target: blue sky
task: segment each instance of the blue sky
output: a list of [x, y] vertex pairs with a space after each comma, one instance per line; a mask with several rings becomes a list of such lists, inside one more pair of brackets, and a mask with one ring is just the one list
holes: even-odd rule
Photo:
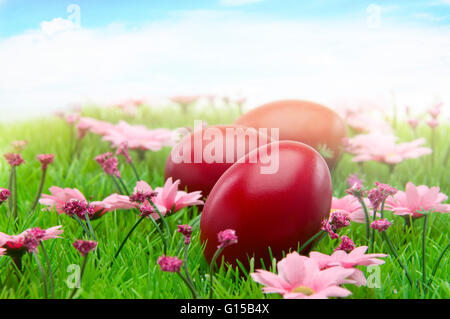
[[[0, 118], [30, 116], [63, 108], [69, 104], [91, 102], [108, 104], [130, 98], [163, 99], [174, 95], [209, 94], [247, 97], [249, 108], [280, 98], [296, 98], [312, 100], [333, 107], [345, 100], [366, 99], [386, 107], [392, 104], [392, 92], [396, 91], [397, 103], [423, 109], [436, 100], [450, 101], [450, 0], [406, 0], [402, 1], [320, 0], [309, 1], [291, 0], [151, 0], [143, 1], [93, 0], [0, 0], [0, 110], [7, 109]], [[80, 25], [67, 9], [72, 3], [80, 7]]]
[[375, 4], [383, 8], [383, 19], [392, 23], [436, 25], [450, 25], [450, 0], [426, 0], [380, 1], [328, 0], [301, 1], [295, 0], [250, 0], [248, 4], [243, 0], [172, 0], [168, 1], [154, 0], [137, 0], [131, 1], [109, 0], [66, 0], [0, 0], [0, 37], [6, 37], [19, 34], [27, 30], [37, 28], [42, 21], [50, 20], [56, 17], [66, 17], [70, 15], [65, 11], [68, 5], [74, 3], [79, 5], [82, 10], [82, 23], [85, 28], [94, 28], [103, 27], [113, 23], [119, 23], [128, 27], [134, 27], [164, 18], [169, 18], [178, 12], [197, 10], [239, 11], [256, 15], [262, 15], [268, 18], [279, 18], [297, 20], [350, 20], [361, 19], [369, 4]]

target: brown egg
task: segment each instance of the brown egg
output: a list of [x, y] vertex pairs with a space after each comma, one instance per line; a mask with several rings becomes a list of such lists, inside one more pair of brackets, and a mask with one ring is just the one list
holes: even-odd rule
[[330, 169], [334, 167], [341, 153], [342, 139], [347, 136], [347, 131], [346, 126], [342, 118], [332, 110], [320, 104], [308, 101], [300, 100], [282, 100], [269, 103], [256, 108], [246, 113], [237, 120], [235, 124], [257, 128], [279, 128], [279, 140], [292, 140], [304, 143], [316, 149], [325, 159]]

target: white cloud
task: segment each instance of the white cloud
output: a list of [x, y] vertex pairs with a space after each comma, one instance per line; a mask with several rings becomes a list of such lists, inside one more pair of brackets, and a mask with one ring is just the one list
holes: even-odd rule
[[225, 6], [239, 6], [251, 4], [261, 2], [265, 0], [220, 0], [220, 5]]
[[395, 89], [399, 105], [409, 104], [413, 107], [428, 104], [436, 97], [450, 103], [448, 84], [450, 80], [450, 30], [447, 26], [439, 29], [386, 26], [382, 22], [380, 28], [374, 30], [367, 27], [365, 21], [353, 23], [285, 21], [269, 20], [237, 13], [205, 12], [190, 12], [162, 21], [158, 21], [131, 32], [119, 25], [93, 30], [72, 27], [64, 21], [56, 20], [42, 28], [0, 41], [0, 103], [1, 117], [31, 115], [65, 106], [69, 103], [90, 99], [96, 101], [110, 101], [129, 97], [164, 96], [179, 94], [230, 93], [242, 91], [253, 105], [280, 98], [304, 98], [331, 105], [339, 98], [374, 98], [390, 106], [390, 90]]
[[51, 36], [56, 34], [59, 33], [73, 30], [77, 28], [77, 26], [71, 20], [60, 18], [56, 18], [50, 21], [45, 21], [40, 24], [42, 32], [47, 35]]

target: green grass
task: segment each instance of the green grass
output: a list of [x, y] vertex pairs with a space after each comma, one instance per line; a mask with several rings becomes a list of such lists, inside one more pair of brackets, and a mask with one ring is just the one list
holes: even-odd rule
[[[64, 225], [63, 239], [46, 240], [45, 247], [50, 257], [54, 280], [56, 298], [67, 298], [71, 292], [66, 283], [68, 279], [73, 281], [73, 272], [68, 272], [68, 267], [73, 264], [81, 265], [82, 259], [72, 246], [74, 240], [82, 238], [83, 233], [76, 221], [54, 212], [41, 211], [41, 206], [33, 212], [28, 212], [39, 183], [41, 171], [35, 156], [40, 153], [55, 153], [55, 162], [49, 167], [44, 193], [52, 185], [63, 187], [78, 188], [90, 200], [101, 200], [116, 190], [109, 179], [92, 158], [109, 150], [109, 143], [101, 141], [100, 137], [90, 134], [83, 140], [80, 158], [70, 158], [72, 146], [71, 128], [62, 120], [54, 116], [21, 123], [0, 124], [0, 154], [10, 151], [10, 142], [14, 140], [28, 140], [29, 144], [22, 155], [28, 163], [18, 168], [18, 204], [20, 216], [17, 227], [8, 219], [6, 203], [0, 207], [0, 231], [10, 234], [19, 233], [30, 227], [46, 228], [57, 225]], [[88, 262], [79, 298], [190, 298], [190, 293], [178, 276], [161, 272], [155, 260], [162, 254], [162, 243], [149, 220], [141, 223], [124, 248], [118, 259], [113, 262], [112, 258], [122, 239], [139, 217], [131, 211], [118, 211], [109, 213], [93, 223], [99, 243], [101, 259], [96, 261], [92, 255]], [[450, 174], [447, 165], [442, 164], [450, 137], [449, 126], [440, 126], [438, 130], [435, 158], [435, 165], [431, 167], [430, 156], [403, 162], [396, 167], [394, 173], [390, 175], [387, 166], [376, 163], [366, 163], [361, 167], [351, 161], [350, 155], [345, 155], [332, 173], [335, 196], [343, 197], [347, 187], [346, 178], [357, 171], [369, 186], [378, 181], [403, 189], [408, 180], [417, 185], [440, 186], [443, 193], [450, 194]], [[354, 293], [348, 298], [450, 298], [450, 291], [448, 280], [449, 267], [448, 258], [444, 258], [432, 284], [424, 291], [419, 287], [410, 287], [404, 272], [390, 254], [379, 268], [380, 288], [356, 287], [352, 285], [346, 287]], [[129, 118], [118, 110], [90, 107], [84, 110], [84, 115], [113, 122], [123, 119], [133, 123], [144, 124], [150, 128], [192, 126], [195, 119], [202, 119], [209, 124], [232, 123], [239, 113], [233, 109], [193, 109], [185, 116], [176, 108], [141, 108], [137, 117]], [[23, 276], [18, 280], [10, 257], [0, 257], [0, 298], [43, 298], [43, 286], [38, 266], [32, 255], [28, 254], [23, 258]], [[409, 269], [414, 280], [421, 280], [421, 239], [423, 219], [416, 221], [410, 231], [405, 228], [402, 218], [387, 213], [388, 218], [395, 222], [388, 232], [402, 259]], [[238, 271], [223, 266], [217, 275], [215, 298], [280, 298], [276, 295], [263, 295], [260, 286], [247, 276], [240, 276]], [[448, 215], [434, 214], [430, 220], [427, 251], [427, 273], [430, 274], [439, 254], [448, 242]], [[204, 297], [208, 295], [208, 266], [203, 257], [197, 225], [189, 252], [190, 271], [200, 295]], [[159, 152], [147, 152], [145, 159], [136, 164], [142, 179], [154, 187], [162, 185], [164, 181], [164, 165], [170, 149], [166, 148]], [[191, 222], [198, 214], [196, 207], [183, 210], [168, 218], [173, 234], [168, 254], [182, 256], [179, 250], [182, 236], [176, 232], [176, 224]], [[352, 238], [357, 245], [365, 245], [365, 226], [353, 224], [339, 233]], [[136, 181], [130, 168], [121, 161], [120, 169], [129, 190], [133, 187]], [[319, 242], [315, 250], [328, 254], [332, 253], [338, 243], [327, 238]], [[0, 187], [8, 187], [9, 169], [3, 157], [0, 161]], [[412, 140], [413, 134], [404, 123], [395, 130], [402, 141]], [[375, 251], [389, 253], [388, 247], [377, 237]], [[427, 126], [421, 126], [418, 134], [429, 139], [430, 131]], [[44, 262], [42, 249], [39, 258]], [[371, 275], [362, 267], [367, 277]]]

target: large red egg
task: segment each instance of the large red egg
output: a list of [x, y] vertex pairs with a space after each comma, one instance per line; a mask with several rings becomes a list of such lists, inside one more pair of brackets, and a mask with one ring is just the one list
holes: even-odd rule
[[[209, 263], [218, 246], [217, 233], [226, 229], [234, 229], [238, 238], [238, 243], [224, 248], [223, 255], [226, 261], [235, 266], [237, 258], [243, 265], [248, 266], [249, 257], [255, 257], [255, 265], [260, 266], [261, 258], [266, 266], [271, 265], [269, 246], [274, 257], [281, 260], [283, 251], [295, 250], [320, 230], [322, 219], [329, 217], [332, 195], [332, 187], [330, 173], [326, 163], [316, 150], [302, 143], [291, 141], [280, 141], [271, 143], [249, 153], [245, 159], [246, 163], [236, 163], [223, 174], [212, 190], [205, 204], [201, 218], [201, 242], [206, 244], [204, 254]], [[261, 174], [262, 168], [268, 167], [261, 159], [260, 155], [267, 151], [270, 156], [277, 153], [278, 146], [279, 169], [270, 174]], [[253, 158], [257, 154], [257, 163], [251, 163], [249, 159]], [[266, 159], [267, 164], [271, 161]]]
[[[173, 149], [166, 162], [165, 171], [165, 179], [171, 177], [175, 180], [179, 178], [181, 190], [186, 188], [190, 191], [196, 191], [200, 190], [204, 196], [207, 196], [221, 175], [239, 159], [244, 156], [250, 151], [255, 149], [272, 141], [265, 132], [243, 126], [233, 125], [219, 125], [217, 126], [209, 126], [197, 129], [192, 133], [184, 137]], [[212, 153], [212, 157], [207, 155]]]
[[322, 105], [312, 102], [300, 100], [283, 100], [266, 104], [252, 110], [240, 117], [235, 124], [258, 128], [279, 128], [279, 140], [292, 140], [304, 143], [311, 146], [320, 152], [324, 157], [331, 170], [334, 167], [341, 153], [342, 143], [342, 139], [347, 136], [347, 132], [345, 123], [341, 117], [333, 111]]

